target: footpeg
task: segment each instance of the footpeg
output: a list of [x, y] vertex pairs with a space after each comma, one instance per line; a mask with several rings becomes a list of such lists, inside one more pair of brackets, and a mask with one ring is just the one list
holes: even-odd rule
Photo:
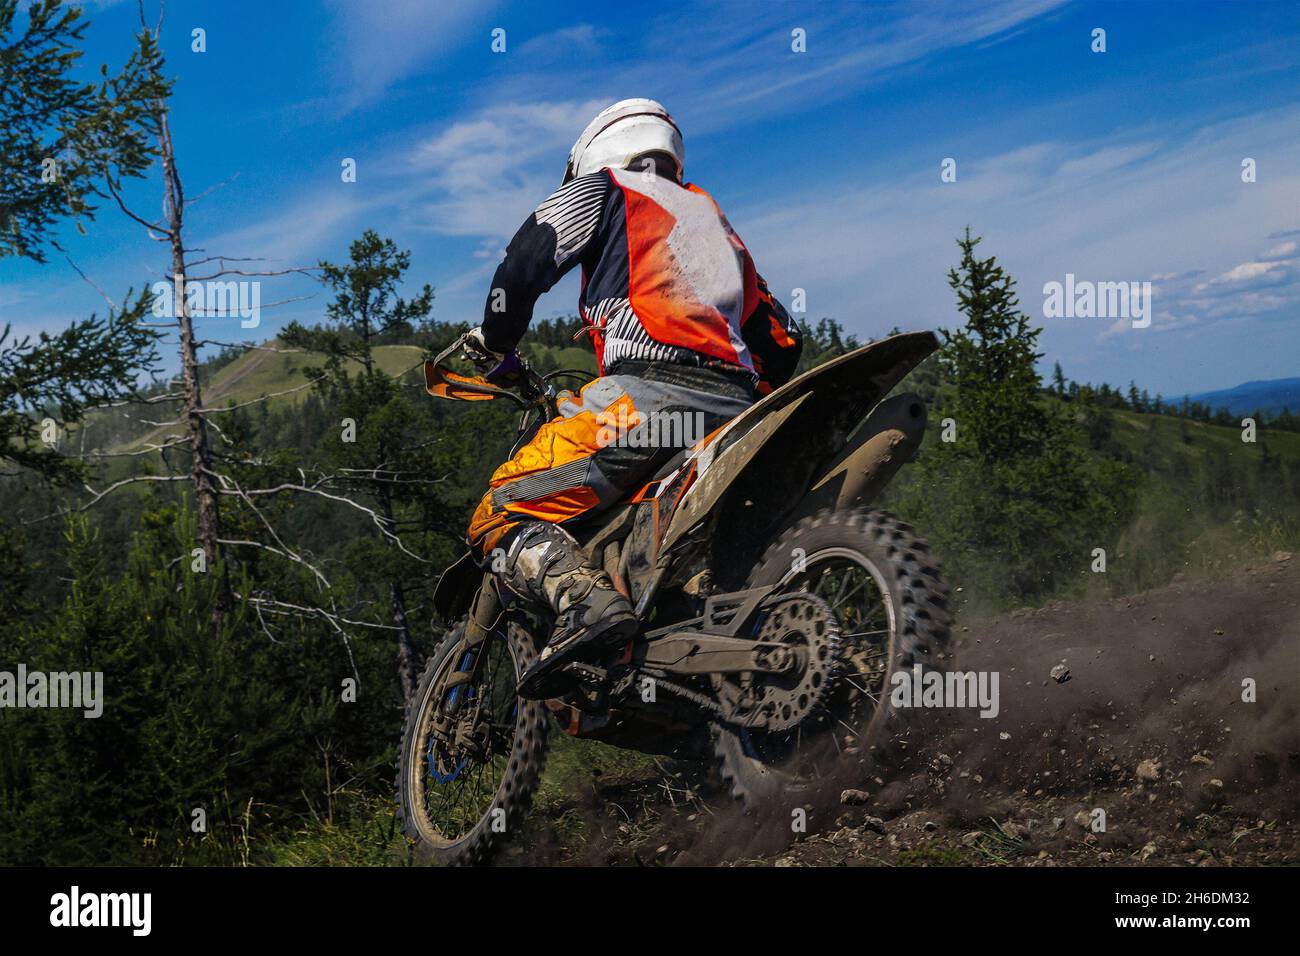
[[582, 711], [592, 714], [601, 714], [608, 710], [608, 673], [604, 668], [579, 662], [574, 662], [564, 667], [561, 673], [571, 678], [575, 685], [572, 691], [575, 705]]

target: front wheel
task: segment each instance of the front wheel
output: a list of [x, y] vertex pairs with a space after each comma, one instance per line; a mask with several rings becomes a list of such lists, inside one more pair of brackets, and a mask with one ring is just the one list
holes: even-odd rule
[[870, 747], [901, 728], [907, 716], [889, 704], [890, 674], [916, 665], [937, 669], [949, 654], [950, 619], [947, 607], [947, 589], [926, 544], [915, 535], [912, 528], [887, 512], [859, 508], [843, 511], [824, 511], [795, 523], [770, 545], [749, 578], [749, 588], [777, 584], [779, 592], [806, 592], [826, 603], [840, 625], [838, 657], [830, 686], [815, 711], [790, 730], [756, 731], [722, 725], [715, 729], [715, 755], [732, 795], [749, 805], [806, 792], [851, 754], [862, 760]]
[[[513, 832], [526, 813], [539, 780], [545, 756], [547, 721], [544, 704], [517, 698], [515, 690], [519, 677], [535, 657], [533, 638], [518, 622], [503, 624], [474, 649], [461, 649], [463, 623], [454, 629], [429, 660], [407, 710], [398, 763], [399, 810], [402, 827], [421, 855], [449, 865], [483, 864]], [[469, 681], [448, 687], [450, 676], [459, 670], [473, 675]]]

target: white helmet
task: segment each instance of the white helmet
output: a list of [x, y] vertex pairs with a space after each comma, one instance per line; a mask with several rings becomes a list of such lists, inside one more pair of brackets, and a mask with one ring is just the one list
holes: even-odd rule
[[666, 153], [677, 162], [677, 179], [681, 180], [684, 161], [684, 148], [681, 134], [672, 118], [659, 102], [648, 99], [625, 99], [601, 111], [585, 129], [570, 152], [564, 182], [606, 167], [629, 169], [637, 159], [650, 153]]

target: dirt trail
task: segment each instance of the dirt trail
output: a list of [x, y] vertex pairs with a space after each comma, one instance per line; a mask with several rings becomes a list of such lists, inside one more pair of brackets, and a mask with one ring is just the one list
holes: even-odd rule
[[[515, 862], [652, 863], [758, 865], [1228, 865], [1300, 862], [1300, 560], [1279, 553], [1272, 561], [1220, 581], [1182, 582], [1128, 598], [1067, 604], [1011, 613], [983, 624], [958, 625], [957, 668], [1000, 673], [1000, 714], [983, 720], [973, 710], [943, 711], [941, 719], [896, 739], [902, 754], [888, 766], [850, 767], [807, 805], [808, 833], [791, 836], [791, 808], [774, 808], [766, 821], [748, 818], [710, 790], [702, 769], [678, 764], [679, 777], [595, 782], [578, 808], [591, 821], [580, 849], [545, 840], [515, 848]], [[840, 804], [846, 787], [862, 792], [860, 806]], [[1255, 683], [1255, 702], [1243, 701], [1245, 680]]]

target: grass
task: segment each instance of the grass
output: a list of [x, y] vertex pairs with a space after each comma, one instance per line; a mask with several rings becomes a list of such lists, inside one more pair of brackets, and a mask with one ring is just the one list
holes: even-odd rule
[[[543, 831], [562, 855], [575, 855], [589, 842], [592, 819], [585, 796], [594, 785], [616, 793], [601, 793], [606, 812], [629, 829], [620, 832], [619, 843], [632, 848], [648, 842], [654, 817], [641, 806], [622, 809], [617, 791], [626, 786], [628, 794], [653, 791], [659, 778], [667, 776], [655, 758], [591, 741], [576, 740], [557, 730], [551, 734], [547, 766], [520, 838], [527, 843]], [[333, 819], [311, 816], [303, 818], [300, 825], [255, 842], [249, 860], [253, 866], [407, 866], [419, 863], [397, 824], [394, 800], [354, 791], [338, 801]]]
[[944, 847], [934, 843], [926, 843], [913, 848], [905, 849], [899, 853], [895, 865], [902, 867], [927, 867], [960, 866], [964, 862], [959, 851], [950, 847]]
[[[299, 386], [307, 381], [303, 369], [319, 367], [325, 363], [322, 357], [303, 353], [283, 353], [251, 350], [221, 369], [204, 386], [204, 404], [214, 407], [231, 402], [245, 402]], [[377, 366], [388, 375], [396, 377], [421, 363], [424, 353], [418, 346], [385, 345], [374, 348], [374, 358]], [[276, 397], [275, 401], [298, 404], [309, 390]], [[359, 363], [349, 362], [346, 367], [354, 373], [360, 369]]]
[[989, 818], [994, 828], [984, 831], [981, 837], [974, 843], [973, 848], [979, 855], [993, 864], [1002, 865], [1009, 865], [1012, 859], [1026, 853], [1023, 840], [1007, 834], [996, 820]]
[[1132, 521], [1120, 536], [1105, 577], [1111, 593], [1130, 593], [1166, 584], [1177, 575], [1215, 576], [1300, 545], [1300, 503], [1294, 490], [1300, 483], [1300, 433], [1260, 430], [1255, 443], [1243, 443], [1241, 429], [1179, 420], [1173, 417], [1116, 412], [1112, 443], [1142, 475]]
[[258, 847], [254, 861], [258, 865], [310, 867], [331, 866], [404, 866], [415, 862], [413, 853], [397, 825], [394, 802], [371, 796], [358, 795], [351, 806], [335, 820], [307, 818], [299, 828], [288, 832], [279, 831], [267, 842]]

